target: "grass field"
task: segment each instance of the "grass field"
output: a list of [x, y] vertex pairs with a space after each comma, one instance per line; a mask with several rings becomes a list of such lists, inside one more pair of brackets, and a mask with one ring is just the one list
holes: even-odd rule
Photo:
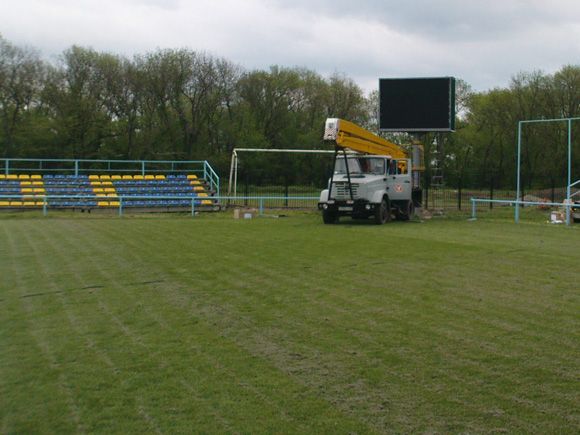
[[7, 217], [0, 220], [0, 433], [371, 433], [578, 433], [580, 429], [580, 226], [568, 228], [537, 223], [514, 224], [509, 220], [434, 219], [427, 222], [392, 223], [384, 226], [349, 223], [325, 227], [317, 214], [295, 214], [285, 218], [234, 221], [229, 214], [195, 217], [67, 217], [56, 214], [47, 218]]

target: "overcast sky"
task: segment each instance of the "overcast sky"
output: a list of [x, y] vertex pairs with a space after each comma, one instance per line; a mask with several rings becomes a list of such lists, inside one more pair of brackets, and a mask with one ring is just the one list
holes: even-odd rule
[[54, 58], [74, 44], [129, 56], [162, 48], [190, 48], [226, 58], [248, 69], [267, 68], [271, 65], [307, 67], [327, 76], [337, 72], [352, 78], [367, 91], [378, 88], [378, 77], [412, 77], [453, 76], [465, 80], [477, 90], [507, 86], [512, 75], [518, 72], [540, 70], [551, 74], [565, 64], [580, 64], [580, 0], [406, 0], [152, 0], [0, 0], [0, 34], [14, 44], [36, 47], [46, 57]]

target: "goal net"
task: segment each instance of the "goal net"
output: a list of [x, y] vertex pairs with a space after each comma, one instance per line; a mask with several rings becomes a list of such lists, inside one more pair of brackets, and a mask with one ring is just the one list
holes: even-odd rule
[[268, 149], [259, 149], [237, 148], [233, 150], [230, 167], [228, 190], [228, 196], [235, 198], [229, 203], [238, 206], [257, 206], [259, 202], [265, 207], [293, 207], [298, 208], [315, 206], [321, 190], [325, 187], [331, 174], [333, 164], [334, 150]]

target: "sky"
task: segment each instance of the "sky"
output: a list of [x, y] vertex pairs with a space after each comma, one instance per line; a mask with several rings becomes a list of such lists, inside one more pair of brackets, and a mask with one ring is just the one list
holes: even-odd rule
[[541, 71], [551, 74], [567, 64], [580, 65], [580, 0], [410, 0], [404, 1], [384, 0], [32, 0], [0, 0], [0, 34], [13, 44], [37, 48], [44, 57], [56, 61], [61, 53], [74, 44], [130, 57], [163, 48], [187, 48], [227, 59], [247, 69], [266, 69], [272, 65], [309, 68], [327, 77], [335, 73], [350, 77], [367, 92], [378, 89], [378, 78], [452, 76], [464, 80], [478, 91], [508, 86], [511, 77], [519, 72]]

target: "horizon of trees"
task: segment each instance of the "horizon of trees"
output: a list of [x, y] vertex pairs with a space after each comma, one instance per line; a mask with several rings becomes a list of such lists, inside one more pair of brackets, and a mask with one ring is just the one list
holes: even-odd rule
[[[35, 49], [14, 45], [0, 36], [0, 155], [4, 158], [35, 158], [208, 160], [224, 175], [233, 148], [323, 148], [321, 137], [326, 117], [345, 118], [377, 132], [378, 91], [367, 94], [350, 78], [339, 73], [325, 78], [314, 70], [273, 66], [266, 70], [246, 70], [226, 59], [186, 49], [164, 49], [136, 55], [132, 59], [75, 45], [64, 51], [57, 62], [46, 62]], [[456, 133], [424, 136], [426, 163], [431, 162], [435, 146], [443, 152], [443, 170], [452, 182], [465, 186], [491, 182], [498, 187], [514, 184], [517, 121], [527, 119], [580, 117], [580, 65], [566, 65], [552, 75], [540, 71], [515, 73], [508, 87], [475, 93], [465, 81], [458, 80]], [[567, 152], [567, 132], [565, 123], [526, 125], [523, 134], [522, 175], [527, 186], [543, 184], [560, 185], [565, 175]], [[321, 165], [286, 162], [287, 167], [273, 164], [265, 157], [252, 157], [264, 166], [263, 171], [276, 171], [286, 177], [306, 177], [308, 172], [321, 171]], [[573, 124], [573, 156], [579, 156], [578, 122]], [[572, 173], [580, 175], [580, 159], [575, 157]], [[397, 141], [407, 141], [405, 134], [390, 137]]]

